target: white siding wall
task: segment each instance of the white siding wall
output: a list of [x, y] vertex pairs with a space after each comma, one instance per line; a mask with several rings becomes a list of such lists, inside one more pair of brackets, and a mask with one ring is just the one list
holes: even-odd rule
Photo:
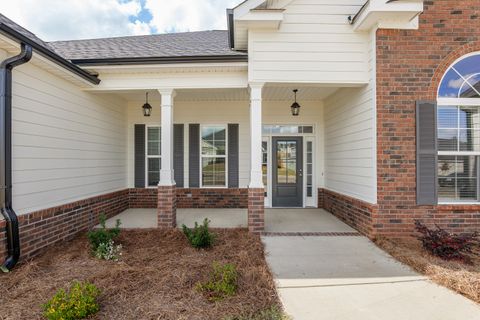
[[284, 19], [279, 30], [270, 31], [262, 30], [249, 31], [249, 81], [291, 82], [340, 83], [366, 83], [368, 79], [367, 52], [368, 34], [354, 32], [347, 19], [349, 15], [355, 15], [366, 0], [295, 0], [285, 8]]
[[376, 161], [376, 95], [374, 33], [371, 34], [369, 44], [369, 70], [370, 78], [369, 85], [361, 88], [343, 88], [325, 100], [325, 188], [372, 203], [376, 203], [376, 188], [377, 184]]
[[[185, 123], [185, 165], [184, 169], [185, 181], [185, 186], [188, 186], [188, 123], [213, 124], [239, 123], [240, 148], [239, 153], [239, 187], [244, 188], [248, 187], [250, 164], [249, 113], [249, 101], [231, 101], [193, 102], [181, 101], [174, 104], [174, 123]], [[317, 140], [318, 175], [317, 180], [323, 187], [323, 138], [321, 134], [323, 130], [323, 111], [321, 102], [308, 102], [302, 103], [301, 115], [295, 118], [291, 116], [290, 107], [291, 101], [278, 102], [266, 101], [263, 104], [263, 123], [268, 124], [308, 124], [315, 125], [318, 133]], [[151, 125], [160, 125], [159, 101], [151, 102], [153, 109], [152, 116], [148, 118], [143, 117], [141, 108], [142, 102], [129, 102], [128, 113], [128, 187], [134, 187], [134, 125], [143, 123]]]
[[15, 211], [21, 214], [70, 202], [126, 188], [126, 102], [104, 95], [96, 95], [84, 92], [75, 86], [31, 64], [25, 64], [14, 69], [13, 82], [13, 198]]

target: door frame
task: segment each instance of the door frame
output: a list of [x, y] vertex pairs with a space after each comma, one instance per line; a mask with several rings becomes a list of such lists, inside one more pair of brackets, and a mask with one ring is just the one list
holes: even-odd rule
[[[303, 158], [303, 170], [304, 174], [303, 185], [303, 208], [310, 207], [316, 208], [318, 204], [317, 173], [318, 157], [320, 157], [317, 152], [317, 143], [319, 143], [320, 139], [317, 132], [317, 125], [310, 123], [295, 124], [287, 123], [263, 123], [262, 126], [278, 126], [309, 126], [313, 127], [313, 133], [287, 133], [275, 134], [264, 131], [262, 135], [262, 142], [267, 142], [267, 172], [266, 177], [267, 183], [266, 194], [264, 204], [266, 208], [273, 208], [272, 193], [273, 190], [272, 185], [272, 137], [303, 137], [303, 147], [304, 151]], [[313, 191], [311, 197], [307, 197], [307, 181], [306, 177], [307, 171], [307, 157], [306, 153], [307, 147], [307, 142], [311, 142], [313, 150], [312, 182]]]

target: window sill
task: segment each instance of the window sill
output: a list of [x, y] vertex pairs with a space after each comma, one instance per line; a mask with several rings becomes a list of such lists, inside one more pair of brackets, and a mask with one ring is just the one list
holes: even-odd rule
[[476, 205], [480, 206], [480, 202], [439, 202], [438, 205], [441, 206], [454, 206], [471, 205]]

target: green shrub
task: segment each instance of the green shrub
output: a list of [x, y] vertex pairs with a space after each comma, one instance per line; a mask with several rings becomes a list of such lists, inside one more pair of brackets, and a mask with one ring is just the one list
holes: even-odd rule
[[198, 225], [196, 221], [193, 229], [188, 228], [186, 225], [182, 225], [183, 232], [187, 238], [190, 244], [195, 248], [204, 248], [211, 247], [214, 241], [215, 235], [209, 231], [209, 224], [210, 222], [206, 217], [202, 225]]
[[106, 217], [104, 213], [99, 216], [101, 228], [93, 230], [88, 233], [88, 238], [93, 252], [96, 253], [98, 247], [102, 244], [107, 244], [119, 235], [120, 231], [120, 227], [121, 223], [119, 219], [116, 220], [116, 224], [115, 228], [111, 229], [106, 229]]
[[276, 306], [273, 306], [269, 308], [264, 310], [263, 310], [256, 314], [249, 316], [232, 316], [224, 318], [224, 320], [289, 320], [290, 318], [286, 315], [284, 314], [280, 308]]
[[86, 283], [74, 282], [72, 286], [68, 292], [62, 289], [58, 290], [54, 296], [43, 306], [44, 313], [43, 314], [46, 319], [51, 320], [68, 320], [83, 319], [98, 312], [99, 310], [99, 306], [97, 302], [97, 298], [100, 293], [99, 289], [94, 285], [90, 283]]
[[213, 271], [209, 281], [205, 283], [197, 283], [196, 288], [200, 291], [206, 293], [210, 301], [216, 301], [221, 300], [229, 296], [235, 295], [237, 290], [237, 284], [238, 274], [236, 268], [233, 264], [226, 264], [222, 265], [217, 262], [213, 262]]

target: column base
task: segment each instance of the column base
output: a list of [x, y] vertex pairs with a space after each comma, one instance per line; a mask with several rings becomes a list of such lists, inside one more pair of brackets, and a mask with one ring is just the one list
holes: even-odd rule
[[176, 186], [174, 185], [172, 186], [158, 186], [158, 197], [157, 210], [158, 224], [158, 228], [176, 228]]
[[255, 233], [262, 233], [265, 228], [264, 205], [264, 188], [248, 188], [248, 227], [250, 232]]

